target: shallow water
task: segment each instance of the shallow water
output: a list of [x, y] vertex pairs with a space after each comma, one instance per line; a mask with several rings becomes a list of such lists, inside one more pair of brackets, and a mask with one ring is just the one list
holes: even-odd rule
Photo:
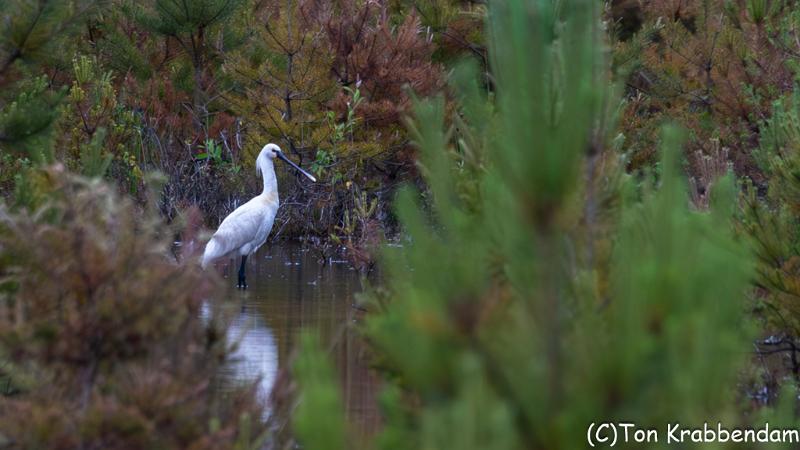
[[302, 328], [316, 330], [337, 368], [347, 415], [354, 432], [363, 437], [373, 435], [379, 424], [376, 402], [378, 390], [377, 379], [369, 369], [365, 348], [351, 325], [360, 313], [354, 306], [355, 296], [361, 289], [359, 273], [343, 263], [321, 264], [314, 253], [303, 249], [299, 245], [283, 243], [265, 246], [247, 260], [247, 290], [242, 291], [235, 288], [238, 263], [218, 264], [229, 286], [223, 299], [215, 301], [212, 306], [232, 321], [228, 333], [229, 339], [240, 342], [229, 376], [239, 380], [260, 379], [258, 395], [266, 402], [280, 370], [286, 367], [298, 341], [298, 334]]

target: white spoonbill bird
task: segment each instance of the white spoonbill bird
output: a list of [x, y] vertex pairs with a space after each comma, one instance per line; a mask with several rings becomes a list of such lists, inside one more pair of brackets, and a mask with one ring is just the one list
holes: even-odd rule
[[256, 160], [256, 169], [263, 179], [263, 192], [246, 203], [236, 209], [224, 219], [206, 246], [201, 263], [203, 269], [214, 260], [227, 255], [235, 256], [241, 254], [241, 264], [239, 269], [237, 287], [246, 289], [245, 265], [247, 256], [255, 252], [266, 240], [271, 230], [279, 205], [277, 182], [273, 161], [277, 158], [285, 162], [311, 180], [317, 182], [314, 177], [288, 159], [282, 152], [278, 145], [270, 143], [263, 147]]

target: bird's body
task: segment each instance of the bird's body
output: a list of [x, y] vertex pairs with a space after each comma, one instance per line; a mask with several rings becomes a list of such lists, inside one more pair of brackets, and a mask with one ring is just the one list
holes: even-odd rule
[[245, 256], [256, 252], [260, 246], [264, 244], [271, 230], [279, 205], [278, 196], [262, 193], [238, 208], [223, 220], [218, 229], [207, 244], [201, 263], [204, 268], [214, 260], [227, 255], [238, 256]]
[[256, 160], [256, 167], [263, 179], [264, 188], [262, 193], [236, 209], [225, 218], [206, 246], [201, 262], [203, 269], [216, 259], [229, 255], [234, 256], [242, 255], [242, 261], [239, 272], [238, 287], [246, 288], [245, 273], [245, 264], [247, 256], [257, 251], [260, 246], [264, 244], [272, 228], [279, 206], [279, 202], [276, 176], [273, 162], [276, 157], [284, 160], [312, 180], [317, 181], [312, 176], [295, 165], [283, 156], [278, 146], [274, 144], [267, 144], [262, 150]]

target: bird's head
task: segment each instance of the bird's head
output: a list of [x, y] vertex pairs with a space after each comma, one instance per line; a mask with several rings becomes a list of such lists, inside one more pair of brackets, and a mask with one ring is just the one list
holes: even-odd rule
[[262, 149], [259, 155], [259, 159], [263, 157], [268, 159], [273, 160], [278, 157], [277, 154], [282, 153], [279, 146], [273, 143], [267, 143]]
[[316, 178], [306, 171], [301, 168], [286, 157], [281, 150], [279, 146], [273, 143], [269, 143], [263, 147], [256, 161], [257, 170], [261, 173], [261, 162], [262, 158], [271, 161], [275, 160], [276, 158], [283, 161], [308, 178], [313, 182], [317, 182]]

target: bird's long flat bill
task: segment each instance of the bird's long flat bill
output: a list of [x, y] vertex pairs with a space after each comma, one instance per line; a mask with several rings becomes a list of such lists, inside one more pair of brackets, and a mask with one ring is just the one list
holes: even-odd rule
[[317, 182], [316, 178], [306, 171], [287, 158], [282, 152], [276, 152], [277, 157], [279, 158], [307, 177], [313, 182]]

